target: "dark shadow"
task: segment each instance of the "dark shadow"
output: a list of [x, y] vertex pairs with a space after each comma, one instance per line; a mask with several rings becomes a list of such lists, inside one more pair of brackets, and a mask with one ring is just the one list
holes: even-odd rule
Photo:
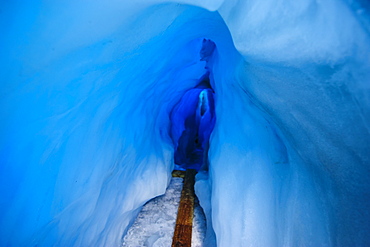
[[214, 127], [215, 121], [215, 112], [214, 91], [211, 86], [210, 75], [212, 72], [208, 65], [209, 61], [211, 60], [216, 47], [215, 43], [207, 39], [202, 39], [202, 47], [200, 51], [200, 60], [206, 62], [205, 67], [207, 71], [199, 80], [197, 86], [187, 91], [182, 97], [180, 101], [176, 104], [171, 113], [171, 135], [175, 148], [175, 169], [183, 170], [190, 169], [198, 170], [203, 169], [208, 170], [208, 161], [209, 138]]
[[207, 170], [207, 157], [209, 145], [209, 138], [214, 127], [215, 121], [215, 112], [214, 91], [211, 85], [210, 76], [212, 72], [209, 66], [209, 62], [212, 58], [214, 51], [216, 47], [215, 43], [207, 39], [203, 39], [201, 48], [199, 52], [200, 57], [200, 61], [205, 61], [205, 69], [208, 71], [198, 80], [198, 84], [194, 88], [187, 90], [180, 100], [174, 107], [171, 113], [171, 136], [174, 144], [175, 150], [174, 158], [175, 162], [175, 169], [181, 170], [194, 169], [198, 170], [203, 169]]

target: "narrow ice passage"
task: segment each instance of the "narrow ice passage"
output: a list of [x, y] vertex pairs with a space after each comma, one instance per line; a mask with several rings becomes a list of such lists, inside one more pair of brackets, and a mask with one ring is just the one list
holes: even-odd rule
[[[177, 1], [146, 0], [130, 1], [49, 1], [16, 0], [0, 2], [0, 246], [120, 246], [124, 235], [144, 204], [149, 200], [164, 193], [175, 165], [176, 139], [181, 137], [182, 132], [175, 135], [172, 127], [174, 110], [184, 95], [197, 87], [204, 76], [208, 74], [213, 95], [216, 120], [207, 148], [207, 172], [201, 169], [196, 178], [195, 189], [207, 219], [206, 244], [214, 246], [370, 246], [370, 59], [370, 3], [361, 0], [243, 1], [206, 0], [202, 1], [185, 0]], [[204, 40], [212, 41], [216, 47], [204, 46]]]
[[175, 169], [183, 170], [190, 169], [202, 169], [207, 170], [208, 162], [208, 157], [209, 139], [215, 124], [216, 119], [214, 105], [215, 107], [213, 90], [209, 84], [209, 75], [207, 72], [207, 75], [202, 77], [199, 84], [194, 88], [189, 90], [182, 96], [180, 101], [175, 106], [171, 112], [171, 136], [174, 146], [174, 157]]

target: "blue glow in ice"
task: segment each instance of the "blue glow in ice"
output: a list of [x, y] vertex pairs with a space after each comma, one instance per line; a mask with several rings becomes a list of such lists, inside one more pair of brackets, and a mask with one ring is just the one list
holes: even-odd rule
[[207, 157], [209, 145], [209, 138], [214, 127], [215, 121], [214, 96], [213, 90], [209, 88], [204, 89], [203, 81], [195, 88], [187, 91], [172, 111], [171, 116], [172, 121], [171, 128], [172, 137], [175, 148], [174, 160], [175, 164], [175, 168], [180, 170], [193, 169], [199, 170], [202, 166], [204, 169], [208, 169]]
[[[119, 246], [123, 236], [145, 202], [164, 192], [174, 165], [174, 157], [185, 126], [184, 117], [194, 114], [198, 117], [190, 125], [200, 133], [200, 143], [209, 144], [207, 173], [201, 169], [194, 187], [207, 216], [207, 244], [222, 246], [370, 246], [370, 151], [370, 23], [369, 4], [365, 1], [266, 0], [230, 1], [217, 0], [139, 1], [44, 1], [38, 4], [31, 0], [2, 1], [0, 5], [0, 115], [0, 246]], [[207, 75], [210, 81], [206, 87], [197, 87]]]

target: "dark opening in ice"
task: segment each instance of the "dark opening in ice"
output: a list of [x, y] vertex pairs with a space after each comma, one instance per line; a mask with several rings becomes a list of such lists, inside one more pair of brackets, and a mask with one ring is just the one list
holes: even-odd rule
[[207, 156], [209, 144], [209, 138], [215, 123], [215, 112], [214, 91], [211, 85], [212, 66], [210, 66], [216, 46], [213, 41], [206, 39], [201, 39], [201, 47], [199, 51], [199, 60], [205, 62], [205, 68], [207, 72], [199, 79], [197, 85], [186, 92], [174, 107], [171, 113], [171, 135], [174, 145], [175, 152], [174, 156], [175, 164], [175, 169], [185, 170], [188, 169], [207, 169]]
[[181, 128], [182, 130], [181, 134], [178, 140], [174, 140], [176, 149], [175, 150], [175, 159], [176, 169], [186, 170], [187, 169], [194, 169], [199, 170], [203, 165], [207, 163], [207, 155], [209, 143], [209, 138], [214, 126], [215, 120], [214, 97], [214, 91], [210, 88], [197, 87], [188, 91], [187, 91], [175, 108], [172, 115], [172, 128]]
[[176, 104], [171, 113], [171, 136], [174, 143], [175, 151], [175, 169], [183, 170], [190, 169], [207, 169], [207, 156], [209, 144], [209, 138], [215, 123], [215, 112], [214, 91], [211, 85], [211, 79], [212, 69], [209, 65], [216, 46], [214, 42], [207, 39], [203, 39], [200, 51], [199, 50], [200, 61], [205, 61], [205, 69], [208, 71], [198, 80], [198, 84], [194, 88], [187, 90], [178, 103]]

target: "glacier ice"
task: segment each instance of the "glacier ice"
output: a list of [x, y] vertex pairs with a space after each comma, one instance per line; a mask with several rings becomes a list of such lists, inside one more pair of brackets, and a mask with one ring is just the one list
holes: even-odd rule
[[214, 92], [210, 84], [209, 74], [209, 70], [200, 80], [199, 84], [195, 87], [185, 92], [180, 101], [175, 105], [170, 114], [171, 126], [170, 135], [174, 145], [174, 157], [175, 169], [179, 170], [194, 169], [198, 170], [202, 169], [206, 170], [208, 162], [207, 159], [207, 155], [209, 147], [209, 139], [213, 129], [216, 120], [215, 113]]
[[[164, 195], [154, 198], [145, 204], [139, 214], [132, 226], [128, 229], [127, 233], [124, 237], [122, 247], [143, 246], [171, 246], [173, 235], [174, 234], [177, 217], [177, 210], [179, 205], [182, 192], [183, 182], [183, 178], [173, 177], [169, 185], [168, 186]], [[205, 236], [205, 217], [200, 206], [196, 203], [194, 206], [194, 214], [191, 246], [195, 247], [199, 247], [203, 246], [203, 240]]]
[[[231, 246], [368, 246], [370, 226], [370, 97], [370, 37], [369, 6], [367, 1], [316, 1], [312, 0], [294, 1], [198, 1], [190, 0], [169, 1], [151, 0], [125, 1], [113, 0], [108, 2], [92, 1], [35, 2], [28, 0], [1, 2], [0, 7], [1, 120], [0, 125], [0, 244], [7, 246], [118, 246], [144, 202], [165, 192], [174, 164], [174, 146], [171, 137], [171, 112], [184, 95], [198, 85], [199, 79], [211, 70], [210, 79], [214, 93], [216, 121], [210, 140], [208, 175], [203, 171], [197, 176], [196, 191], [207, 217], [207, 245]], [[201, 47], [204, 39], [213, 41], [216, 47], [212, 56]]]

